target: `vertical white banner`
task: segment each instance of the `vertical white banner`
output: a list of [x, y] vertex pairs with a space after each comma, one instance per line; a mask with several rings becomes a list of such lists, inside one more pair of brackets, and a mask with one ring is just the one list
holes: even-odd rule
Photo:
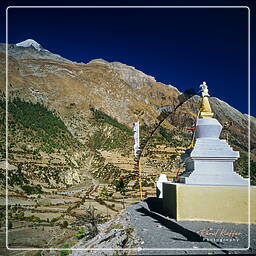
[[139, 144], [139, 121], [133, 123], [134, 137], [134, 155], [137, 156], [138, 156]]

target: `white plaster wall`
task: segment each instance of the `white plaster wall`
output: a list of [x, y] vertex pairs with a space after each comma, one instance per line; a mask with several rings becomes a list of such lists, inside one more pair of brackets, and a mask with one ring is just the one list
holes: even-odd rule
[[196, 138], [208, 137], [213, 138], [219, 138], [222, 129], [222, 125], [216, 119], [212, 118], [203, 118], [197, 120], [196, 129]]

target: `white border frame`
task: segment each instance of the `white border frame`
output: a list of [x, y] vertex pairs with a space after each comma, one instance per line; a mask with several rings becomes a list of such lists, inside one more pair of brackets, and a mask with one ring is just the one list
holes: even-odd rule
[[[8, 6], [6, 9], [6, 249], [16, 251], [44, 251], [48, 250], [59, 251], [65, 250], [78, 251], [129, 251], [174, 251], [172, 250], [181, 251], [221, 251], [225, 250], [230, 251], [238, 251], [236, 250], [245, 251], [250, 248], [250, 186], [250, 124], [250, 8], [247, 6]], [[126, 249], [120, 248], [66, 248], [12, 248], [8, 247], [8, 165], [7, 167], [8, 161], [8, 9], [14, 9], [17, 8], [44, 8], [48, 9], [53, 8], [59, 9], [64, 8], [125, 8], [179, 8], [183, 9], [188, 8], [217, 8], [215, 9], [225, 8], [223, 9], [229, 8], [248, 9], [248, 176], [249, 180], [248, 187], [248, 246], [247, 248], [140, 248], [142, 247], [134, 248], [128, 248]]]

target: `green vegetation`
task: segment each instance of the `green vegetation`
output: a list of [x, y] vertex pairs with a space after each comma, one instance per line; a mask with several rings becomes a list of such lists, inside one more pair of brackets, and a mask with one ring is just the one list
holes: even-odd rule
[[61, 225], [62, 228], [67, 228], [68, 226], [68, 221], [64, 220], [66, 221], [63, 221], [63, 223]]
[[[240, 152], [240, 156], [237, 161], [236, 160], [234, 164], [235, 168], [235, 171], [239, 173], [242, 177], [247, 178], [249, 177], [249, 165], [250, 167], [250, 179], [251, 185], [256, 185], [256, 161], [251, 159], [249, 164], [248, 155], [248, 149], [247, 144], [245, 144], [241, 142], [239, 137], [234, 134], [235, 133], [228, 132], [229, 136], [228, 143], [235, 150]], [[226, 136], [227, 132], [222, 134], [222, 139], [226, 139]], [[254, 153], [250, 153], [252, 159]]]
[[150, 131], [150, 130], [148, 126], [146, 125], [142, 125], [140, 126], [140, 130], [143, 134], [144, 131], [147, 135]]
[[[160, 125], [159, 132], [161, 136], [171, 144], [171, 146], [175, 147], [180, 146], [188, 146], [189, 144], [191, 139], [189, 135], [186, 133], [177, 129], [173, 129], [172, 131], [167, 131], [167, 129], [161, 126]], [[159, 138], [157, 139], [160, 141], [163, 139]], [[160, 143], [159, 143], [157, 144], [162, 144]], [[179, 138], [181, 139], [178, 139]]]
[[53, 223], [54, 223], [60, 220], [61, 217], [54, 217], [56, 218], [52, 218], [50, 222]]
[[33, 186], [27, 185], [22, 185], [21, 188], [28, 194], [41, 194], [43, 193], [42, 189], [40, 185]]
[[11, 186], [18, 185], [29, 184], [29, 180], [23, 175], [22, 170], [22, 166], [23, 165], [19, 164], [16, 171], [9, 172], [8, 175], [8, 184]]
[[60, 256], [66, 256], [72, 253], [72, 250], [69, 250], [67, 249], [71, 248], [70, 244], [66, 243], [65, 243], [63, 247], [64, 248], [67, 250], [62, 250], [60, 252]]
[[122, 149], [124, 152], [128, 148], [132, 148], [132, 137], [133, 133], [131, 129], [124, 125], [120, 123], [103, 112], [92, 108], [90, 110], [92, 111], [94, 119], [93, 124], [96, 128], [94, 132], [89, 139], [89, 145], [94, 149], [99, 150], [103, 150]]
[[33, 215], [29, 216], [25, 216], [24, 211], [23, 209], [19, 209], [18, 212], [14, 213], [13, 218], [13, 219], [21, 221], [33, 222], [40, 223], [47, 222], [47, 220], [42, 219], [39, 217]]
[[40, 218], [33, 215], [32, 216], [24, 217], [23, 216], [23, 220], [24, 220], [32, 222], [38, 222], [36, 223], [47, 222], [45, 220], [41, 219]]
[[[19, 148], [23, 151], [34, 155], [38, 155], [40, 150], [47, 153], [59, 152], [59, 150], [64, 150], [82, 147], [81, 143], [74, 139], [72, 135], [68, 130], [63, 121], [44, 106], [38, 103], [25, 102], [18, 98], [8, 102], [8, 115], [9, 119], [8, 122], [9, 132], [8, 130], [9, 138], [9, 151], [11, 155], [13, 148]], [[0, 100], [0, 123], [1, 131], [5, 131], [5, 118], [4, 114], [5, 110], [5, 101]], [[4, 142], [5, 138], [1, 134], [1, 142]], [[5, 150], [2, 144], [1, 151]], [[28, 145], [32, 145], [32, 148], [29, 148]]]
[[85, 231], [84, 227], [81, 227], [77, 233], [76, 236], [78, 239], [83, 239], [81, 238], [85, 237], [86, 234]]
[[227, 142], [233, 146], [237, 146], [240, 150], [239, 151], [241, 150], [248, 151], [248, 147], [247, 147], [243, 144], [240, 142], [239, 141], [234, 135], [231, 135], [229, 138], [229, 142]]
[[4, 222], [5, 216], [5, 206], [0, 206], [0, 224], [3, 220]]
[[116, 179], [114, 182], [115, 188], [118, 193], [119, 191], [122, 195], [126, 195], [125, 194], [127, 190], [128, 180], [121, 177], [120, 179]]
[[160, 126], [160, 133], [167, 141], [172, 142], [176, 142], [174, 141], [173, 140], [173, 134], [169, 132], [167, 132], [167, 131], [164, 127]]
[[24, 218], [24, 212], [23, 211], [19, 211], [15, 216], [15, 219], [19, 220], [23, 220]]
[[63, 122], [63, 121], [53, 115], [53, 113], [45, 108], [45, 107], [38, 103], [34, 104], [35, 103], [25, 102], [17, 98], [10, 102], [9, 101], [8, 108], [9, 114], [11, 113], [12, 116], [15, 122], [18, 122], [26, 128], [27, 128], [40, 131], [43, 130], [47, 131], [52, 135], [56, 135], [58, 129], [65, 131], [67, 131], [66, 127]]
[[[17, 165], [17, 170], [13, 170], [12, 172], [9, 172], [8, 179], [8, 184], [11, 186], [17, 185], [21, 187], [27, 194], [31, 194], [35, 193], [38, 194], [42, 193], [42, 189], [38, 186], [32, 186], [31, 181], [31, 174], [33, 174], [33, 177], [37, 180], [45, 183], [49, 186], [51, 185], [50, 180], [53, 179], [58, 185], [61, 181], [61, 176], [65, 172], [65, 168], [61, 167], [47, 166], [41, 166], [35, 165], [32, 163], [21, 163]], [[0, 177], [2, 183], [6, 182], [5, 181], [5, 177], [3, 174], [3, 177]]]
[[94, 118], [98, 121], [103, 123], [107, 123], [125, 132], [129, 135], [132, 136], [133, 134], [133, 130], [124, 125], [120, 123], [103, 112], [99, 110], [92, 108], [89, 109], [93, 112], [93, 114]]
[[256, 162], [251, 160], [250, 164], [250, 168], [251, 182], [252, 185], [256, 185]]
[[[236, 171], [242, 176], [245, 178], [248, 178], [249, 176], [249, 167], [248, 156], [246, 153], [240, 152], [240, 157], [235, 163], [235, 171]], [[251, 185], [256, 185], [256, 162], [252, 160], [250, 160], [250, 177]]]
[[0, 172], [0, 184], [5, 184], [6, 180], [5, 176], [5, 172]]
[[104, 150], [121, 149], [125, 149], [127, 144], [131, 139], [126, 133], [121, 131], [116, 128], [109, 127], [109, 133], [106, 132], [106, 129], [104, 132], [104, 127], [98, 127], [98, 131], [97, 129], [90, 138], [89, 143], [92, 147], [93, 148], [97, 150]]
[[[51, 186], [53, 179], [57, 184], [65, 182], [62, 178], [65, 171], [71, 167], [75, 167], [75, 163], [71, 161], [74, 152], [85, 152], [88, 148], [80, 143], [69, 131], [62, 120], [58, 116], [41, 104], [37, 103], [26, 102], [17, 98], [9, 101], [8, 106], [8, 137], [9, 159], [9, 163], [18, 167], [8, 174], [8, 184], [12, 187], [17, 185], [21, 187], [27, 194], [42, 193], [42, 189], [38, 186], [33, 185], [31, 181], [45, 182], [47, 186]], [[2, 159], [5, 155], [5, 102], [2, 98], [0, 101], [0, 140], [1, 144], [0, 149], [0, 156]], [[86, 157], [83, 153], [77, 161], [77, 165], [83, 165]], [[5, 173], [0, 172], [0, 180], [1, 184], [5, 184]], [[44, 160], [46, 165], [38, 165], [38, 160]], [[59, 153], [57, 160], [52, 153]]]
[[124, 170], [110, 163], [105, 164], [100, 162], [97, 162], [93, 164], [93, 166], [95, 169], [96, 170], [92, 173], [94, 178], [96, 178], [102, 181], [109, 181], [118, 178]]

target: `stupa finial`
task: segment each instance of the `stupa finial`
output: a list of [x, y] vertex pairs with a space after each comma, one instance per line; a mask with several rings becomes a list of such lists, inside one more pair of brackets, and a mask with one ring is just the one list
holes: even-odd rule
[[202, 94], [202, 100], [200, 108], [200, 114], [199, 118], [212, 118], [213, 116], [213, 112], [212, 112], [208, 97], [210, 96], [208, 92], [208, 87], [205, 81], [200, 85], [200, 86]]
[[202, 96], [210, 96], [208, 93], [208, 87], [205, 81], [203, 81], [203, 82], [200, 86], [202, 94]]

